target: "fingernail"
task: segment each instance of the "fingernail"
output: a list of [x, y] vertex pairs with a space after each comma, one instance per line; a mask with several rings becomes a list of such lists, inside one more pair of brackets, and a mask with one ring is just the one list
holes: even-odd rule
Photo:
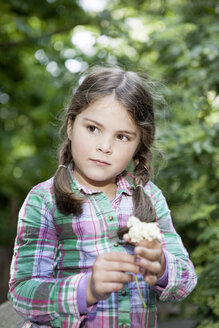
[[137, 255], [135, 258], [135, 263], [138, 264], [140, 263], [140, 259]]
[[146, 269], [142, 267], [140, 267], [140, 271], [143, 276], [146, 272]]

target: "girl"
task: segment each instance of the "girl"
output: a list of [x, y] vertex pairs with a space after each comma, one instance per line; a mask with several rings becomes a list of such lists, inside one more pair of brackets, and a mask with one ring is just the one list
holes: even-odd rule
[[[155, 128], [152, 97], [145, 82], [136, 74], [117, 68], [102, 68], [88, 75], [76, 91], [66, 114], [65, 124], [66, 138], [59, 151], [59, 166], [54, 177], [38, 185], [31, 190], [19, 213], [18, 229], [11, 268], [9, 297], [16, 311], [26, 319], [24, 327], [124, 327], [157, 327], [157, 316], [156, 297], [163, 301], [182, 300], [191, 292], [196, 284], [196, 277], [193, 266], [183, 245], [172, 224], [169, 210], [162, 192], [150, 181], [151, 148], [154, 138]], [[118, 232], [125, 227], [128, 219], [132, 214], [144, 221], [157, 221], [163, 234], [163, 243], [157, 242], [151, 248], [145, 240], [138, 245], [131, 245], [127, 234], [123, 236], [127, 243], [118, 238]], [[134, 170], [133, 174], [125, 169], [133, 158]], [[141, 296], [134, 278], [137, 274]]]

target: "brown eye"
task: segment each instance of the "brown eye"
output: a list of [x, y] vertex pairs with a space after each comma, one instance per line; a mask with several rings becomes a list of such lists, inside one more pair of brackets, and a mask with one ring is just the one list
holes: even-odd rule
[[117, 136], [117, 140], [118, 139], [125, 142], [128, 141], [129, 141], [129, 137], [125, 136], [127, 135], [120, 134]]
[[94, 133], [98, 133], [98, 128], [97, 127], [92, 125], [88, 125], [87, 128], [89, 132]]

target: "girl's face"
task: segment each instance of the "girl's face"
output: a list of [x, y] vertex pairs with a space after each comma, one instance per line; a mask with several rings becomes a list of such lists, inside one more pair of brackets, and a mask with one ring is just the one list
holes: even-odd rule
[[125, 108], [112, 96], [103, 97], [99, 100], [94, 102], [86, 109], [77, 115], [74, 123], [69, 119], [67, 131], [68, 137], [71, 141], [72, 149], [72, 155], [74, 162], [74, 174], [77, 180], [82, 184], [95, 190], [100, 190], [104, 191], [108, 186], [115, 183], [116, 176], [120, 174], [125, 169], [135, 153], [140, 141], [140, 133], [138, 128]]

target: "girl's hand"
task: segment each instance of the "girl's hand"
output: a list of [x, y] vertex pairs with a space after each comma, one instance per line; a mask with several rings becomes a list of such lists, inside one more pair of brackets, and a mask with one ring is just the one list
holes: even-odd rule
[[[155, 285], [157, 281], [158, 277], [159, 278], [164, 274], [165, 268], [166, 262], [165, 264], [165, 259], [162, 248], [162, 244], [159, 241], [155, 240], [150, 242], [146, 240], [142, 240], [141, 242], [135, 245], [136, 246], [134, 250], [135, 254], [137, 255], [136, 259], [136, 263], [140, 266], [140, 271], [142, 275], [143, 275], [145, 280], [148, 284]], [[122, 237], [128, 242], [130, 242], [130, 239], [127, 233]]]
[[134, 280], [134, 276], [129, 273], [140, 274], [140, 269], [139, 265], [135, 261], [135, 256], [129, 254], [116, 252], [99, 254], [92, 268], [92, 274], [89, 278], [87, 286], [87, 305], [89, 306], [95, 303], [99, 300], [103, 300], [108, 298], [112, 292], [116, 292], [120, 290], [124, 287], [124, 283], [130, 282]]

